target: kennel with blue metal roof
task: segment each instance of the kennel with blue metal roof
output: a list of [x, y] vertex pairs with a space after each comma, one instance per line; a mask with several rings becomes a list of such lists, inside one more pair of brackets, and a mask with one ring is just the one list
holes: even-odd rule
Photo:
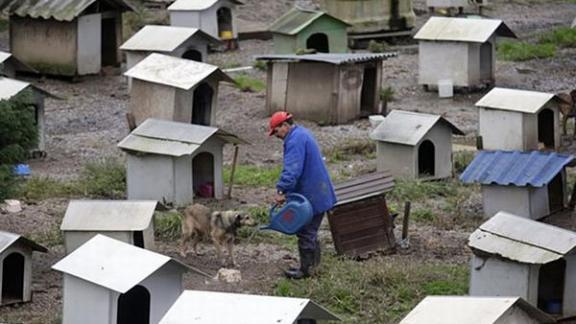
[[461, 175], [460, 180], [465, 183], [477, 183], [481, 185], [484, 213], [487, 218], [491, 217], [500, 211], [506, 211], [524, 217], [532, 219], [539, 219], [564, 209], [568, 200], [567, 180], [565, 167], [572, 165], [575, 156], [550, 152], [533, 151], [529, 152], [511, 151], [480, 151]]

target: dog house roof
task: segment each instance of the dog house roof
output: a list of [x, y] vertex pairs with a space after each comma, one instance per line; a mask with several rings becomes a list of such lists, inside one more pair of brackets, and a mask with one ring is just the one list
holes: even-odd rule
[[160, 321], [160, 324], [216, 323], [221, 324], [257, 324], [280, 323], [293, 323], [300, 318], [320, 320], [339, 320], [339, 318], [309, 299], [299, 298], [278, 297], [230, 293], [185, 290]]
[[129, 151], [139, 152], [180, 157], [178, 156], [190, 155], [212, 136], [216, 136], [227, 143], [238, 144], [249, 144], [235, 135], [226, 132], [217, 128], [206, 126], [155, 119], [147, 119], [118, 144], [121, 149]]
[[32, 250], [42, 252], [49, 252], [46, 248], [20, 235], [4, 231], [0, 231], [0, 254], [12, 245], [17, 243], [21, 243], [31, 248]]
[[554, 94], [550, 93], [502, 88], [494, 88], [477, 102], [475, 105], [478, 107], [489, 108], [503, 110], [515, 111], [525, 113], [537, 113], [552, 99], [560, 101], [562, 100]]
[[433, 127], [438, 123], [444, 124], [450, 128], [453, 134], [460, 135], [464, 135], [464, 133], [454, 125], [444, 118], [442, 116], [398, 110], [393, 110], [383, 120], [370, 134], [370, 138], [374, 140], [413, 146], [418, 144], [429, 131]]
[[169, 52], [173, 51], [189, 39], [195, 35], [206, 40], [210, 43], [218, 44], [221, 41], [196, 28], [171, 26], [147, 25], [142, 28], [123, 44], [121, 45], [120, 49], [128, 51], [146, 51]]
[[152, 53], [129, 70], [123, 75], [136, 79], [170, 86], [186, 90], [189, 90], [210, 76], [215, 74], [220, 81], [234, 82], [227, 74], [223, 72], [216, 66], [200, 62], [170, 56], [156, 53]]
[[511, 151], [480, 151], [461, 175], [460, 180], [465, 183], [472, 183], [477, 182], [484, 185], [503, 185], [524, 186], [541, 187], [547, 185], [566, 166], [572, 162], [575, 156], [549, 152], [545, 152], [533, 151], [529, 152]]
[[516, 36], [509, 28], [509, 27], [500, 20], [492, 19], [460, 18], [436, 17], [431, 17], [420, 29], [413, 38], [419, 40], [442, 41], [449, 41], [470, 42], [485, 43], [495, 32], [498, 36], [516, 38]]
[[12, 64], [19, 70], [25, 71], [28, 72], [37, 73], [37, 70], [36, 70], [24, 63], [19, 60], [10, 53], [2, 51], [0, 51], [0, 64], [8, 63]]
[[274, 33], [278, 33], [288, 35], [295, 35], [321, 17], [325, 16], [345, 26], [351, 26], [351, 25], [322, 11], [310, 10], [294, 7], [285, 14], [272, 23], [268, 30]]
[[[217, 3], [223, 0], [178, 0], [168, 7], [168, 11], [196, 11], [205, 10], [211, 7]], [[230, 0], [233, 4], [238, 5], [243, 5], [244, 3], [238, 0]]]
[[382, 53], [376, 54], [354, 53], [323, 53], [319, 54], [310, 54], [302, 55], [288, 54], [266, 55], [255, 56], [255, 60], [276, 61], [303, 62], [316, 62], [327, 63], [337, 65], [359, 63], [384, 60], [388, 58], [397, 56], [397, 53]]
[[54, 98], [59, 98], [27, 82], [17, 80], [5, 77], [0, 76], [0, 100], [7, 100], [18, 94], [22, 91], [29, 87], [31, 87], [35, 90], [46, 96]]
[[123, 294], [147, 278], [162, 267], [171, 263], [185, 271], [190, 268], [169, 257], [116, 240], [103, 235], [98, 234], [51, 267], [51, 268]]
[[555, 321], [548, 315], [519, 297], [479, 297], [457, 296], [428, 296], [421, 301], [399, 324], [461, 324], [482, 323], [486, 324], [495, 323], [499, 323], [503, 316], [513, 307], [518, 307], [540, 323], [554, 323]]
[[533, 264], [545, 264], [561, 258], [566, 255], [573, 253], [576, 246], [576, 233], [565, 229], [504, 212], [499, 212], [483, 224], [474, 232], [470, 235], [468, 245], [476, 253], [497, 255], [514, 261]]
[[64, 231], [139, 231], [148, 228], [153, 220], [153, 216], [157, 202], [155, 201], [139, 201], [135, 200], [125, 201], [99, 200], [72, 200], [69, 204], [60, 229]]
[[[0, 11], [8, 15], [14, 15], [22, 17], [53, 19], [60, 21], [71, 21], [81, 14], [86, 9], [95, 2], [100, 0], [5, 0], [0, 2]], [[123, 11], [135, 11], [134, 7], [128, 2], [121, 0], [107, 0], [106, 3], [113, 5]]]
[[351, 180], [335, 184], [334, 187], [337, 198], [337, 202], [335, 206], [343, 205], [376, 196], [384, 194], [393, 190], [394, 186], [394, 179], [392, 175], [389, 171], [385, 171], [354, 178]]

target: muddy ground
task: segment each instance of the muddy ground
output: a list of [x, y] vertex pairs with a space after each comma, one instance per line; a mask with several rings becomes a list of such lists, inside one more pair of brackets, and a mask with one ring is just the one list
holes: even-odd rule
[[[125, 79], [119, 75], [86, 76], [77, 82], [51, 78], [23, 77], [27, 80], [61, 98], [46, 100], [47, 159], [30, 161], [33, 175], [62, 179], [72, 179], [85, 163], [109, 157], [125, 158], [115, 146], [128, 132], [124, 117], [128, 99]], [[477, 127], [476, 110], [473, 105], [484, 93], [457, 94], [453, 99], [439, 99], [434, 92], [425, 92], [417, 83], [417, 45], [409, 41], [391, 48], [399, 56], [384, 62], [384, 86], [393, 87], [395, 100], [389, 103], [389, 109], [401, 109], [442, 114], [461, 128], [471, 140]], [[229, 85], [221, 85], [217, 125], [249, 141], [252, 145], [241, 147], [240, 164], [275, 165], [281, 162], [281, 141], [270, 139], [266, 134], [265, 92], [254, 93], [242, 92]], [[272, 293], [274, 283], [281, 274], [281, 269], [294, 261], [295, 253], [289, 244], [255, 243], [240, 242], [237, 248], [237, 260], [244, 280], [238, 284], [216, 283], [189, 272], [185, 278], [185, 288], [261, 293]], [[497, 61], [496, 86], [553, 92], [565, 91], [576, 86], [576, 49], [562, 49], [555, 58], [529, 61], [521, 63]], [[57, 320], [61, 311], [61, 275], [49, 269], [64, 255], [62, 245], [50, 246], [49, 254], [34, 254], [33, 303], [3, 308], [0, 312], [0, 322], [23, 323], [50, 323]], [[576, 3], [556, 1], [517, 1], [495, 0], [487, 15], [503, 19], [520, 38], [530, 39], [538, 33], [554, 27], [569, 25], [576, 14]], [[465, 263], [470, 255], [465, 244], [469, 230], [444, 230], [430, 226], [416, 226], [411, 229], [411, 248], [396, 255], [383, 257], [383, 262], [392, 262], [399, 258]], [[51, 242], [50, 232], [58, 226], [67, 205], [67, 199], [49, 199], [35, 203], [26, 203], [22, 212], [14, 214], [0, 214], [0, 229], [12, 231]], [[301, 122], [312, 129], [323, 147], [336, 146], [352, 139], [366, 139], [370, 128], [367, 120], [360, 120], [351, 124], [321, 127], [306, 121]], [[236, 52], [211, 54], [207, 61], [222, 66], [253, 65], [253, 55], [271, 53], [272, 41], [248, 40], [240, 42], [240, 50]], [[295, 2], [288, 0], [249, 0], [239, 14], [244, 21], [267, 24]], [[228, 207], [240, 207], [267, 204], [273, 191], [269, 188], [249, 188], [235, 187], [233, 199], [216, 203]], [[202, 245], [203, 256], [190, 255], [183, 261], [213, 275], [220, 268], [211, 245]], [[358, 173], [364, 173], [374, 169], [374, 161], [360, 157], [355, 161], [348, 161], [329, 166], [334, 170], [345, 168]], [[158, 251], [177, 258], [177, 242], [159, 242]], [[417, 26], [422, 25], [428, 17], [424, 1], [416, 0]], [[322, 240], [329, 253], [333, 251], [327, 224], [323, 224]], [[0, 48], [8, 49], [8, 32], [0, 32]], [[254, 69], [248, 73], [253, 77], [265, 80], [265, 73]], [[470, 204], [478, 211], [479, 200], [476, 196]], [[232, 151], [228, 147], [225, 160], [230, 163]], [[574, 146], [567, 146], [564, 150], [574, 152]]]

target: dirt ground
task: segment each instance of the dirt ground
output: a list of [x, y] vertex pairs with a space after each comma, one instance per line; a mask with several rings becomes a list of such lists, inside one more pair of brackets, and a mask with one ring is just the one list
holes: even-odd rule
[[[46, 100], [47, 159], [29, 161], [33, 175], [67, 179], [74, 178], [85, 163], [108, 157], [125, 158], [115, 145], [129, 133], [124, 116], [129, 98], [125, 78], [119, 75], [87, 76], [74, 83], [61, 79], [28, 77], [24, 79], [61, 98]], [[477, 127], [477, 114], [473, 104], [485, 93], [457, 94], [453, 99], [441, 99], [433, 92], [425, 92], [417, 83], [418, 52], [416, 43], [407, 42], [390, 48], [399, 55], [384, 62], [384, 86], [393, 87], [395, 100], [389, 103], [389, 109], [399, 109], [442, 114], [473, 138]], [[252, 144], [240, 149], [240, 164], [275, 165], [281, 162], [282, 152], [281, 142], [268, 137], [266, 133], [265, 92], [254, 93], [242, 92], [229, 85], [221, 85], [217, 126], [244, 138]], [[185, 288], [260, 293], [270, 293], [283, 268], [295, 260], [294, 250], [282, 244], [240, 242], [237, 248], [237, 260], [244, 280], [237, 284], [225, 284], [211, 281], [192, 273], [185, 275]], [[498, 61], [496, 69], [496, 86], [553, 92], [566, 91], [576, 86], [576, 49], [562, 49], [555, 58], [528, 61], [523, 63]], [[33, 303], [2, 308], [0, 312], [0, 322], [21, 323], [51, 323], [57, 320], [61, 311], [61, 275], [49, 268], [65, 255], [62, 245], [50, 246], [50, 253], [34, 255]], [[557, 26], [569, 26], [576, 13], [576, 4], [558, 1], [522, 1], [494, 0], [488, 15], [500, 18], [522, 39], [529, 39], [538, 33]], [[386, 263], [401, 258], [439, 260], [456, 263], [465, 263], [470, 258], [466, 243], [469, 231], [447, 231], [430, 226], [418, 226], [411, 229], [410, 237], [411, 247], [395, 255], [383, 257]], [[62, 199], [50, 199], [32, 204], [25, 204], [22, 212], [14, 214], [0, 214], [0, 229], [50, 241], [49, 230], [58, 227], [68, 202]], [[351, 139], [366, 139], [370, 128], [367, 120], [360, 120], [351, 124], [321, 127], [311, 122], [300, 121], [314, 132], [323, 147], [335, 146]], [[240, 42], [239, 52], [209, 54], [208, 62], [222, 66], [252, 65], [254, 55], [271, 53], [272, 41], [248, 40]], [[240, 9], [239, 17], [244, 21], [266, 25], [294, 3], [290, 0], [248, 0], [246, 6]], [[219, 206], [243, 208], [268, 202], [271, 194], [271, 188], [244, 188], [236, 187], [233, 200], [218, 202]], [[211, 245], [202, 245], [203, 256], [188, 255], [184, 262], [211, 274], [215, 274], [219, 267]], [[332, 167], [355, 169], [360, 173], [374, 168], [374, 161], [360, 158]], [[417, 14], [417, 26], [421, 26], [428, 17], [425, 0], [415, 0], [414, 4]], [[179, 259], [176, 242], [158, 242], [158, 251]], [[333, 251], [327, 224], [323, 224], [322, 240], [329, 253]], [[8, 49], [8, 32], [0, 32], [0, 49]], [[266, 73], [256, 70], [247, 73], [264, 81]], [[224, 161], [231, 162], [232, 149], [227, 147]], [[573, 145], [564, 148], [573, 154], [576, 149]]]

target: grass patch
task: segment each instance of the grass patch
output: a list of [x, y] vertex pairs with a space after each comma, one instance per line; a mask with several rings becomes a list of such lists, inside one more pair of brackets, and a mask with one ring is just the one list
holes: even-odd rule
[[19, 191], [19, 198], [28, 201], [39, 201], [51, 198], [63, 197], [62, 198], [70, 197], [81, 194], [80, 188], [74, 184], [76, 183], [57, 180], [49, 177], [32, 177], [21, 184]]
[[473, 160], [475, 156], [475, 152], [471, 151], [458, 151], [453, 154], [453, 166], [454, 170], [457, 174], [461, 174], [472, 161]]
[[545, 44], [532, 44], [524, 42], [510, 41], [504, 41], [499, 43], [497, 49], [497, 54], [498, 58], [507, 61], [524, 61], [542, 58], [554, 57], [556, 53], [556, 45], [547, 43]]
[[468, 287], [468, 267], [464, 265], [455, 265], [422, 263], [418, 264], [411, 260], [395, 260], [391, 262], [382, 258], [374, 258], [362, 263], [327, 255], [323, 259], [319, 275], [309, 279], [297, 281], [282, 279], [277, 282], [274, 292], [275, 295], [291, 297], [303, 297], [310, 298], [326, 307], [337, 314], [342, 318], [342, 323], [396, 323], [419, 302], [422, 298], [431, 293], [437, 294], [460, 295], [466, 294]]
[[268, 67], [267, 62], [265, 61], [260, 60], [256, 60], [253, 65], [254, 68], [261, 71], [266, 71]]
[[30, 239], [44, 246], [48, 247], [52, 247], [64, 244], [64, 239], [62, 233], [60, 229], [59, 224], [53, 224], [50, 228], [44, 229], [31, 235]]
[[266, 87], [265, 83], [261, 80], [257, 79], [251, 77], [246, 74], [239, 74], [238, 76], [234, 78], [235, 84], [235, 86], [239, 89], [244, 92], [258, 92], [264, 90]]
[[576, 29], [569, 27], [561, 27], [554, 29], [541, 35], [538, 42], [541, 44], [553, 44], [560, 47], [576, 47]]
[[348, 140], [336, 146], [325, 149], [323, 153], [328, 163], [334, 163], [342, 161], [348, 161], [359, 155], [364, 157], [368, 159], [372, 159], [376, 158], [376, 145], [375, 141], [370, 140], [366, 139], [356, 139], [352, 140]]
[[181, 234], [181, 224], [182, 216], [180, 213], [172, 211], [164, 212], [160, 212], [156, 211], [154, 215], [154, 222], [155, 236], [159, 239], [165, 241], [174, 241], [179, 239]]
[[[269, 187], [274, 186], [280, 175], [282, 168], [280, 165], [272, 167], [263, 167], [252, 165], [237, 165], [234, 176], [234, 184], [256, 187]], [[224, 182], [229, 183], [231, 172], [231, 166], [224, 166]]]
[[391, 197], [401, 202], [408, 201], [417, 202], [435, 198], [452, 196], [457, 193], [459, 183], [451, 180], [441, 181], [425, 181], [425, 182], [413, 179], [396, 179], [395, 188], [389, 195]]

